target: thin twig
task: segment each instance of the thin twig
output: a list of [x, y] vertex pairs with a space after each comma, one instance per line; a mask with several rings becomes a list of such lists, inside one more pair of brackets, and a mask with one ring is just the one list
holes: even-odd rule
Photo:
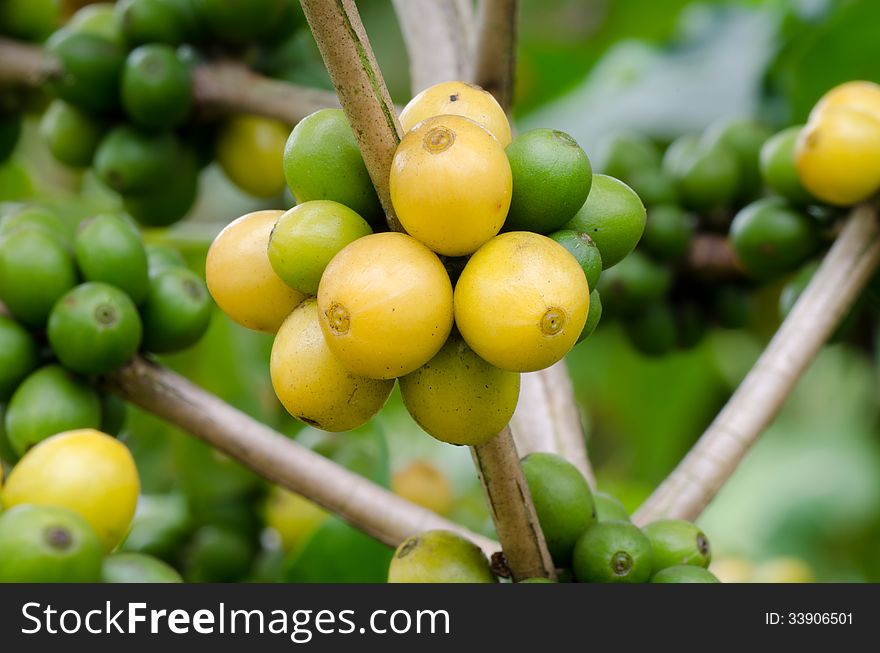
[[389, 178], [393, 156], [402, 134], [398, 118], [359, 15], [354, 0], [301, 0], [302, 6], [332, 82], [357, 140], [366, 166], [385, 212], [389, 228], [395, 231], [403, 231], [395, 215], [390, 196]]
[[[194, 70], [194, 99], [200, 105], [230, 112], [245, 112], [276, 119], [289, 124], [294, 124], [311, 113], [321, 108], [341, 106], [333, 92], [320, 89], [307, 88], [255, 74], [240, 63], [205, 63]], [[0, 37], [0, 84], [16, 84], [38, 88], [50, 76], [59, 70], [59, 63], [38, 46]]]
[[455, 80], [466, 80], [471, 73], [473, 42], [473, 7], [467, 2], [444, 0], [393, 0], [410, 60], [411, 87], [413, 95], [428, 87], [441, 82]]
[[255, 420], [166, 368], [137, 357], [131, 364], [107, 377], [108, 387], [125, 399], [183, 429], [240, 462], [268, 480], [309, 498], [375, 538], [391, 546], [397, 546], [409, 536], [426, 530], [443, 529], [456, 532], [470, 539], [491, 555], [499, 549], [499, 545], [404, 499], [310, 450]]
[[565, 458], [579, 469], [591, 486], [595, 487], [595, 477], [587, 453], [581, 415], [575, 399], [573, 386], [564, 360], [546, 369], [521, 376], [520, 398], [511, 424], [519, 452], [523, 456], [536, 452], [546, 452], [555, 453]]
[[0, 84], [16, 84], [33, 87], [37, 87], [58, 70], [58, 64], [45, 54], [44, 50], [38, 46], [0, 37]]
[[291, 125], [295, 124], [317, 110], [330, 107], [339, 107], [339, 101], [332, 91], [298, 86], [282, 81], [270, 79], [254, 73], [240, 63], [217, 63], [197, 67], [194, 72], [194, 98], [200, 105], [254, 114], [276, 119]]
[[687, 456], [635, 514], [634, 521], [643, 524], [661, 517], [695, 519], [712, 500], [758, 438], [775, 417], [800, 378], [828, 338], [849, 310], [880, 262], [880, 228], [875, 207], [863, 206], [855, 209], [812, 280], [761, 356], [726, 405]]
[[483, 444], [472, 448], [472, 453], [478, 473], [486, 494], [499, 539], [502, 545], [506, 563], [515, 581], [536, 577], [555, 578], [555, 570], [543, 536], [519, 461], [519, 457], [509, 428], [505, 428], [500, 434]]
[[516, 58], [516, 47], [518, 0], [481, 0], [479, 8], [479, 30], [473, 76], [475, 83], [492, 93], [502, 107], [508, 110], [512, 104]]

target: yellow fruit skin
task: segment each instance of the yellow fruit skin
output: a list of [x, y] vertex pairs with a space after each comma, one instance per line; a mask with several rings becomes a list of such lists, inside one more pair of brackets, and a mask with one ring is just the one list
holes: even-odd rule
[[20, 504], [53, 505], [67, 508], [77, 513], [91, 524], [108, 552], [114, 549], [126, 536], [135, 511], [139, 490], [139, 478], [131, 453], [123, 444], [108, 435], [92, 429], [83, 429], [58, 434], [41, 442], [26, 453], [9, 475], [3, 491], [3, 501], [7, 508]]
[[266, 526], [275, 530], [280, 537], [282, 549], [286, 552], [292, 551], [302, 545], [327, 517], [328, 513], [315, 503], [299, 495], [275, 485], [268, 496], [264, 512]]
[[319, 284], [318, 301], [322, 331], [332, 352], [351, 373], [372, 378], [389, 379], [408, 374], [430, 360], [444, 344], [452, 327], [452, 287], [447, 272], [435, 254], [412, 237], [400, 233], [388, 232], [365, 236], [346, 246], [329, 263]]
[[286, 184], [283, 169], [283, 152], [290, 130], [284, 123], [270, 119], [249, 115], [242, 115], [231, 119], [223, 128], [218, 136], [216, 151], [216, 158], [227, 177], [237, 186], [248, 193], [257, 197], [271, 197], [279, 195], [284, 189]]
[[457, 115], [466, 117], [481, 125], [493, 135], [504, 149], [510, 144], [512, 137], [509, 122], [504, 111], [492, 95], [481, 88], [461, 81], [450, 81], [436, 84], [413, 97], [400, 114], [400, 121], [404, 132], [408, 132], [425, 119], [441, 115]]
[[817, 198], [828, 203], [841, 206], [848, 206], [862, 201], [872, 196], [880, 187], [880, 121], [864, 112], [842, 108], [824, 110], [801, 131], [796, 148], [796, 167], [804, 187]]
[[546, 368], [564, 357], [575, 343], [585, 323], [589, 307], [589, 291], [584, 273], [572, 255], [560, 245], [547, 237], [529, 232], [507, 232], [491, 240], [472, 256], [461, 275], [455, 290], [454, 310], [456, 325], [467, 343], [481, 358], [501, 369], [519, 372], [528, 372]]
[[428, 433], [439, 440], [457, 445], [479, 445], [491, 439], [508, 424], [516, 407], [520, 385], [520, 374], [496, 368], [478, 357], [459, 336], [453, 335], [433, 359], [415, 371], [399, 379], [402, 397], [407, 409], [415, 421]]
[[828, 91], [813, 108], [810, 115], [811, 121], [819, 117], [823, 112], [842, 108], [860, 111], [872, 115], [875, 119], [880, 120], [880, 85], [869, 81], [851, 81], [842, 84]]
[[394, 386], [394, 380], [378, 380], [354, 375], [347, 371], [329, 349], [320, 327], [316, 299], [307, 299], [297, 307], [285, 321], [276, 335], [270, 359], [270, 374], [276, 394], [289, 413], [298, 419], [322, 430], [337, 432], [351, 430], [365, 423], [383, 407]]
[[292, 310], [304, 299], [304, 295], [284, 284], [271, 267], [267, 252], [270, 235], [275, 223], [284, 211], [266, 210], [247, 214], [230, 223], [216, 238], [208, 251], [206, 263], [206, 279], [209, 290], [216, 303], [234, 321], [248, 328], [269, 333], [275, 333]]
[[398, 495], [414, 503], [441, 515], [447, 515], [453, 508], [453, 491], [449, 481], [445, 474], [435, 466], [425, 461], [416, 460], [394, 473], [391, 479], [391, 488]]
[[458, 116], [438, 116], [424, 121], [406, 135], [396, 150], [390, 175], [391, 198], [397, 216], [408, 233], [436, 252], [450, 256], [460, 256], [472, 253], [501, 230], [509, 208], [512, 192], [512, 174], [506, 154], [493, 137], [472, 120]]

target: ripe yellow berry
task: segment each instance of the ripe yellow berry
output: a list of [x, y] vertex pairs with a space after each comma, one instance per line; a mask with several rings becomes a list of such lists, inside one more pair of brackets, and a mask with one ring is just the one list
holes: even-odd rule
[[457, 335], [453, 334], [438, 354], [422, 367], [399, 379], [402, 398], [407, 409], [415, 421], [429, 434], [442, 441], [458, 445], [475, 445], [482, 444], [498, 434], [508, 423], [513, 415], [519, 395], [520, 377], [518, 373], [500, 369], [483, 360]]
[[118, 545], [126, 535], [135, 511], [140, 487], [138, 474], [133, 457], [125, 445], [108, 435], [93, 429], [82, 429], [58, 434], [41, 442], [28, 451], [11, 472], [3, 489], [3, 502], [7, 508], [21, 504], [50, 505], [65, 507], [77, 513], [89, 523], [102, 541], [106, 551], [110, 551]]
[[826, 109], [810, 120], [798, 138], [796, 149], [796, 167], [804, 187], [818, 199], [834, 205], [847, 206], [860, 202], [874, 195], [880, 187], [880, 119], [862, 111], [840, 107]]
[[322, 430], [337, 432], [351, 430], [364, 424], [381, 409], [394, 387], [394, 380], [379, 380], [356, 376], [347, 371], [329, 349], [320, 327], [316, 300], [311, 298], [301, 303], [284, 322], [276, 335], [271, 354], [270, 369], [272, 384], [279, 399], [292, 416]]
[[810, 120], [819, 117], [823, 112], [842, 108], [861, 111], [873, 115], [875, 119], [880, 120], [880, 85], [869, 81], [850, 81], [837, 86], [826, 93], [813, 108], [810, 115]]
[[206, 279], [209, 290], [216, 303], [234, 321], [248, 328], [275, 334], [285, 319], [303, 299], [304, 295], [286, 285], [273, 270], [267, 253], [271, 232], [276, 222], [283, 212], [279, 210], [266, 210], [247, 214], [230, 223], [215, 239], [208, 252], [206, 263]]
[[584, 326], [589, 308], [589, 291], [585, 275], [575, 258], [563, 247], [549, 238], [530, 232], [509, 232], [492, 239], [470, 258], [456, 285], [454, 305], [456, 325], [467, 343], [481, 358], [501, 369], [522, 372], [534, 371], [548, 367], [562, 358], [576, 342]]
[[350, 373], [377, 379], [391, 379], [411, 372], [430, 360], [442, 347], [452, 328], [452, 286], [446, 270], [435, 254], [412, 237], [399, 233], [387, 232], [365, 236], [346, 246], [329, 263], [321, 279], [317, 297], [322, 329], [330, 349]]
[[437, 84], [424, 90], [411, 99], [400, 114], [400, 121], [404, 132], [408, 132], [425, 119], [441, 115], [458, 115], [466, 117], [478, 123], [493, 135], [504, 149], [512, 140], [510, 125], [504, 111], [492, 95], [478, 86], [459, 81], [450, 81]]
[[232, 118], [219, 133], [216, 146], [217, 160], [227, 177], [237, 186], [246, 192], [257, 197], [272, 197], [280, 194], [286, 186], [282, 162], [284, 149], [290, 131], [287, 125], [279, 121], [251, 115], [243, 115]]
[[409, 234], [436, 252], [450, 256], [460, 256], [472, 253], [497, 233], [503, 225], [510, 205], [512, 190], [512, 174], [506, 154], [496, 140], [484, 129], [469, 119], [458, 116], [439, 116], [425, 120], [403, 138], [394, 156], [390, 177], [391, 198], [399, 220]]

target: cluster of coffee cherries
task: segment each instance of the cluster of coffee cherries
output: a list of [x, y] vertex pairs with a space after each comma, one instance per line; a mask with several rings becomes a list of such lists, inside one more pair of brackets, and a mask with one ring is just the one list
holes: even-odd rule
[[118, 194], [124, 211], [144, 226], [164, 227], [183, 219], [197, 200], [201, 170], [215, 160], [234, 184], [254, 197], [280, 197], [285, 183], [278, 164], [289, 127], [278, 121], [247, 114], [223, 116], [194, 104], [196, 68], [215, 59], [253, 63], [269, 73], [277, 72], [279, 56], [307, 32], [300, 4], [295, 0], [257, 0], [249, 3], [212, 0], [122, 0], [116, 3], [89, 4], [68, 15], [68, 3], [25, 0], [5, 0], [0, 7], [0, 35], [43, 43], [52, 64], [41, 92], [49, 96], [29, 97], [24, 89], [6, 89], [0, 96], [0, 162], [11, 154], [20, 133], [22, 113], [44, 106], [39, 130], [52, 157], [73, 171], [90, 171], [102, 187]]
[[293, 416], [323, 430], [346, 431], [365, 423], [382, 407], [398, 378], [405, 405], [420, 427], [438, 439], [460, 445], [477, 445], [491, 438], [507, 424], [517, 403], [520, 373], [540, 370], [554, 364], [596, 327], [602, 307], [594, 288], [601, 271], [623, 260], [641, 238], [646, 213], [636, 193], [613, 177], [593, 174], [587, 155], [568, 134], [548, 129], [531, 130], [514, 139], [505, 113], [489, 92], [462, 82], [446, 82], [427, 89], [412, 99], [399, 116], [404, 135], [395, 152], [390, 172], [391, 211], [401, 230], [385, 231], [384, 215], [346, 118], [340, 110], [322, 110], [301, 121], [291, 133], [284, 153], [284, 173], [298, 205], [288, 211], [262, 211], [241, 217], [218, 235], [207, 256], [207, 284], [219, 306], [241, 324], [276, 334], [271, 360], [272, 381], [278, 397]]
[[[880, 184], [880, 88], [875, 83], [854, 80], [832, 89], [816, 104], [806, 125], [792, 125], [775, 134], [755, 121], [734, 119], [715, 123], [700, 134], [684, 134], [665, 148], [639, 134], [618, 134], [607, 142], [604, 170], [629, 182], [648, 206], [646, 230], [634, 254], [603, 276], [600, 286], [607, 317], [617, 318], [634, 347], [648, 355], [661, 355], [697, 345], [712, 324], [725, 328], [746, 328], [755, 318], [752, 298], [756, 287], [787, 279], [780, 296], [780, 315], [784, 318], [818, 267], [818, 258], [839, 227], [843, 209], [875, 196]], [[867, 298], [875, 302], [876, 283], [872, 283]], [[713, 268], [713, 259], [724, 264]]]

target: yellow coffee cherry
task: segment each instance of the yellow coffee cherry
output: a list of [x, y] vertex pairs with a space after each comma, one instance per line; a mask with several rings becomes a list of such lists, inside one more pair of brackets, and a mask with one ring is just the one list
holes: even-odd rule
[[65, 507], [77, 513], [93, 527], [108, 552], [114, 549], [126, 536], [135, 511], [139, 490], [139, 477], [131, 453], [122, 443], [108, 435], [92, 429], [82, 429], [59, 434], [42, 441], [27, 452], [12, 470], [3, 489], [3, 502], [6, 508], [21, 504], [50, 505]]
[[322, 277], [317, 296], [322, 330], [332, 352], [351, 373], [376, 379], [391, 379], [411, 372], [430, 360], [444, 344], [452, 327], [452, 286], [446, 270], [435, 254], [412, 237], [399, 233], [387, 232], [365, 236], [346, 246], [329, 263]]
[[393, 474], [391, 480], [391, 488], [398, 495], [414, 503], [441, 515], [447, 515], [453, 509], [453, 491], [448, 478], [440, 469], [426, 461], [416, 460], [402, 468]]
[[512, 141], [510, 125], [504, 110], [490, 93], [477, 86], [459, 81], [450, 81], [436, 84], [424, 90], [411, 99], [400, 114], [400, 121], [404, 132], [408, 132], [425, 119], [441, 115], [457, 115], [467, 117], [487, 129], [498, 141], [503, 149]]
[[234, 184], [246, 192], [257, 197], [271, 197], [279, 195], [285, 188], [285, 180], [283, 168], [283, 155], [290, 128], [282, 122], [253, 115], [241, 115], [233, 118], [226, 123], [218, 135], [216, 149], [216, 159], [226, 175]]
[[329, 349], [320, 327], [316, 299], [310, 298], [302, 302], [283, 323], [275, 338], [270, 359], [270, 371], [272, 383], [278, 398], [292, 416], [319, 429], [335, 432], [351, 430], [364, 424], [383, 407], [394, 386], [394, 380], [379, 380], [357, 376], [347, 371]]
[[206, 279], [209, 290], [216, 303], [234, 321], [250, 329], [271, 333], [275, 333], [285, 319], [304, 298], [303, 294], [287, 286], [275, 273], [270, 263], [267, 252], [271, 232], [277, 220], [284, 212], [279, 210], [265, 210], [247, 214], [230, 223], [216, 238], [208, 251], [206, 263]]
[[843, 108], [861, 111], [870, 114], [880, 121], [880, 85], [873, 82], [857, 80], [844, 83], [832, 89], [825, 94], [814, 107], [810, 115], [811, 120], [818, 117], [825, 111]]
[[796, 167], [803, 185], [812, 195], [827, 203], [842, 206], [848, 206], [862, 201], [874, 195], [880, 187], [880, 120], [865, 112], [842, 108], [824, 110], [808, 123], [799, 136], [796, 147]]
[[508, 424], [516, 407], [520, 385], [519, 373], [502, 370], [484, 361], [458, 335], [453, 334], [438, 354], [422, 367], [399, 379], [402, 397], [406, 407], [413, 418], [427, 433], [440, 440], [451, 444], [472, 446], [484, 443], [496, 435]]
[[455, 289], [454, 309], [456, 325], [467, 343], [480, 357], [495, 366], [505, 370], [527, 372], [543, 369], [562, 359], [575, 343], [585, 323], [589, 307], [589, 291], [583, 270], [572, 255], [560, 245], [549, 238], [530, 232], [509, 232], [492, 239], [472, 256], [461, 275]]
[[512, 189], [511, 169], [505, 152], [488, 132], [471, 120], [458, 116], [438, 116], [424, 121], [404, 137], [395, 153], [390, 174], [390, 189], [393, 206], [401, 223], [408, 233], [436, 252], [450, 256], [469, 255], [498, 233], [504, 222], [510, 205]]
[[275, 530], [281, 539], [281, 547], [285, 552], [289, 552], [297, 548], [307, 540], [328, 517], [328, 513], [318, 505], [298, 494], [274, 485], [267, 498], [264, 510], [264, 515], [266, 526]]

